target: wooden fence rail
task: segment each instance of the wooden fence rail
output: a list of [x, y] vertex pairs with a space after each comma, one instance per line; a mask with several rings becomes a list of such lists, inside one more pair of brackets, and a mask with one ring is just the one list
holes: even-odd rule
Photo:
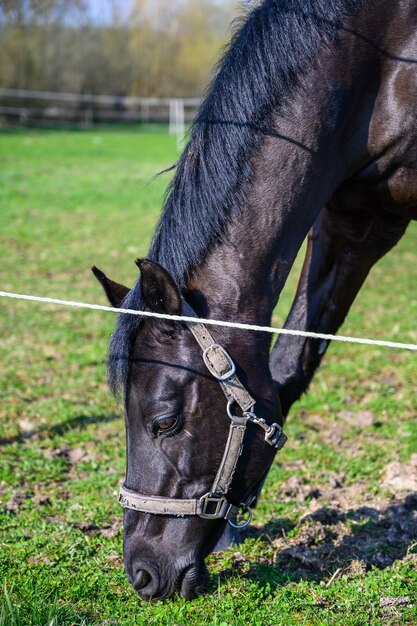
[[86, 127], [102, 124], [164, 123], [169, 125], [169, 133], [177, 136], [178, 146], [182, 145], [186, 127], [193, 119], [201, 102], [199, 98], [152, 98], [111, 95], [78, 94], [6, 89], [0, 89], [0, 125], [51, 126], [66, 127], [76, 125]]

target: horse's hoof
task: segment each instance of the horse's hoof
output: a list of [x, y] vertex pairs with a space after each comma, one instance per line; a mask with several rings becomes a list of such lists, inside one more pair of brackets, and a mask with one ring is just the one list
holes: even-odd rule
[[219, 539], [213, 551], [215, 553], [225, 550], [230, 547], [240, 545], [242, 542], [241, 535], [240, 531], [227, 524], [227, 525], [223, 533]]

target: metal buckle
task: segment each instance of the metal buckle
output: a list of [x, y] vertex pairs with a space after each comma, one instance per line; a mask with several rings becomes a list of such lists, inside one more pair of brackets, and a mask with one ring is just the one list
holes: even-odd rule
[[213, 494], [208, 493], [200, 498], [200, 502], [202, 503], [202, 508], [199, 517], [206, 519], [219, 519], [227, 517], [229, 510], [232, 505], [229, 504], [224, 496], [220, 497]]
[[[203, 359], [205, 364], [207, 368], [214, 377], [218, 380], [223, 382], [231, 378], [236, 372], [236, 368], [235, 364], [230, 356], [227, 352], [221, 345], [217, 344], [213, 344], [205, 349], [203, 353]], [[208, 357], [209, 352], [214, 349], [216, 349], [220, 351], [230, 366], [230, 370], [224, 374], [219, 374], [214, 368]]]
[[[241, 529], [245, 528], [249, 525], [252, 520], [252, 509], [248, 506], [243, 506], [236, 516], [236, 520], [230, 517], [228, 518], [228, 522], [233, 528], [237, 529]], [[239, 517], [241, 517], [247, 513], [247, 518], [240, 523], [239, 522]]]
[[282, 449], [287, 441], [287, 437], [284, 433], [282, 429], [277, 423], [273, 423], [265, 434], [265, 441], [269, 444], [274, 447], [278, 450]]

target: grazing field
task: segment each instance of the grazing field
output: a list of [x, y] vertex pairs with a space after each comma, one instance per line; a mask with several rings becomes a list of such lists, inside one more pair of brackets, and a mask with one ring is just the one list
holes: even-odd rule
[[[106, 388], [105, 360], [108, 339], [114, 324], [113, 314], [75, 310], [0, 299], [0, 626], [166, 625], [316, 625], [417, 624], [417, 354], [345, 344], [332, 345], [309, 393], [295, 406], [285, 429], [290, 440], [275, 462], [243, 546], [209, 557], [211, 580], [209, 594], [189, 604], [180, 598], [153, 605], [140, 602], [125, 578], [122, 561], [122, 511], [115, 496], [124, 472], [125, 452], [123, 412]], [[88, 269], [94, 262], [116, 280], [129, 285], [136, 280], [135, 258], [146, 253], [168, 176], [151, 181], [152, 175], [176, 160], [175, 143], [165, 132], [104, 130], [76, 132], [3, 132], [0, 136], [0, 289], [105, 304], [104, 296]], [[417, 342], [417, 224], [413, 224], [399, 246], [374, 269], [344, 326], [342, 333]], [[294, 272], [273, 321], [281, 323], [289, 307], [296, 279]]]

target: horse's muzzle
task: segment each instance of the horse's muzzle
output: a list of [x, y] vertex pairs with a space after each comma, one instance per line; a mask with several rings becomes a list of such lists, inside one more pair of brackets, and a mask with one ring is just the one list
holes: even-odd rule
[[181, 596], [188, 600], [194, 599], [203, 593], [207, 588], [209, 577], [208, 571], [203, 562], [199, 567], [195, 564], [190, 566], [183, 571], [180, 577], [179, 591]]
[[148, 563], [137, 563], [131, 581], [135, 590], [144, 600], [157, 599], [160, 594], [160, 578], [156, 569]]
[[131, 575], [128, 576], [136, 592], [143, 600], [156, 602], [165, 600], [176, 592], [186, 599], [191, 600], [203, 593], [206, 587], [208, 579], [208, 573], [204, 564], [192, 563], [178, 571], [171, 577], [165, 577], [160, 574], [154, 566], [144, 562], [137, 562]]

